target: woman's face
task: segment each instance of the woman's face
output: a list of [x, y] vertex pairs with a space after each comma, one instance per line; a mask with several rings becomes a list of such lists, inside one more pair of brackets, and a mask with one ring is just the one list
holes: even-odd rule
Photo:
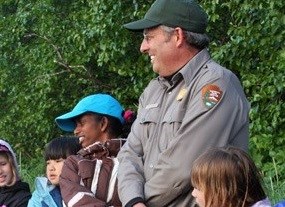
[[196, 202], [199, 206], [200, 207], [205, 207], [205, 197], [204, 192], [199, 190], [195, 188], [194, 188], [192, 192], [192, 196], [195, 197], [196, 201]]
[[12, 166], [7, 157], [3, 155], [0, 155], [0, 187], [12, 185], [14, 181], [14, 177], [13, 170]]
[[60, 158], [62, 159], [51, 160], [47, 160], [46, 163], [46, 174], [48, 179], [53, 185], [57, 185], [59, 184], [59, 180], [62, 169], [64, 162], [65, 159], [64, 159]]
[[84, 114], [76, 119], [76, 127], [74, 131], [75, 136], [78, 136], [79, 138], [80, 143], [82, 147], [86, 147], [98, 141], [103, 142], [107, 141], [105, 140], [104, 139], [104, 129], [103, 131], [101, 122], [97, 121], [94, 116], [93, 114]]

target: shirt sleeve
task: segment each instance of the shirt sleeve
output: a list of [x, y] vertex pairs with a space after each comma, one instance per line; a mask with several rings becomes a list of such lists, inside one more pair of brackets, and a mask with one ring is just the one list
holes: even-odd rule
[[[118, 155], [119, 163], [120, 163], [119, 167], [118, 176], [118, 189], [119, 195], [123, 205], [124, 206], [135, 200], [136, 201], [144, 201], [145, 198], [144, 193], [144, 187], [145, 181], [143, 168], [143, 155], [144, 151], [143, 149], [143, 145], [140, 139], [141, 139], [139, 130], [141, 129], [138, 119], [133, 122], [132, 129], [128, 137], [126, 142], [121, 149]], [[141, 106], [141, 100], [140, 102], [138, 112], [139, 113]]]
[[39, 195], [37, 191], [34, 191], [32, 194], [32, 196], [29, 201], [28, 203], [28, 207], [37, 207], [41, 206], [41, 200]]

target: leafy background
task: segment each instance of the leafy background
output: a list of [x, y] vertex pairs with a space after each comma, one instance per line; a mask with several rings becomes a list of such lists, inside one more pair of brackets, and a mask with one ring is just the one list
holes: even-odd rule
[[[140, 54], [138, 48], [142, 38], [141, 34], [131, 33], [122, 27], [124, 23], [141, 18], [153, 2], [149, 0], [126, 0], [122, 1], [102, 0], [43, 0], [39, 1], [29, 0], [6, 0], [0, 2], [0, 108], [0, 135], [11, 142], [20, 157], [22, 174], [33, 187], [33, 178], [43, 172], [42, 152], [45, 144], [54, 137], [60, 136], [63, 132], [58, 129], [53, 121], [55, 117], [68, 111], [81, 98], [92, 93], [102, 92], [111, 94], [118, 98], [126, 108], [136, 109], [139, 95], [149, 81], [154, 76], [147, 57]], [[205, 0], [200, 2], [209, 15], [209, 23], [208, 32], [212, 41], [209, 49], [214, 59], [237, 74], [243, 85], [247, 96], [251, 103], [250, 152], [256, 163], [263, 172], [269, 195], [274, 203], [283, 198], [285, 193], [285, 153], [284, 149], [285, 143], [285, 79], [284, 70], [285, 66], [284, 31], [285, 19], [284, 14], [285, 8], [283, 0], [268, 1], [264, 0], [255, 1], [249, 0]]]

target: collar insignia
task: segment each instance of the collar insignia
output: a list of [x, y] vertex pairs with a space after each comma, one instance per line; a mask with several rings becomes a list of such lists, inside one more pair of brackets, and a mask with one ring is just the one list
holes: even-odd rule
[[182, 88], [179, 92], [176, 98], [177, 101], [181, 101], [183, 99], [187, 92], [187, 89], [186, 88]]

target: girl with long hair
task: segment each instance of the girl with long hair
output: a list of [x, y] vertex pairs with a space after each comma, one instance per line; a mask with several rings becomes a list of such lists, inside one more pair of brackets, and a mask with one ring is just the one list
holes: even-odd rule
[[196, 199], [197, 204], [201, 207], [270, 207], [271, 205], [265, 193], [262, 183], [260, 172], [248, 154], [239, 148], [231, 147], [225, 148], [213, 148], [208, 150], [198, 157], [195, 161], [191, 171], [191, 181], [194, 188], [192, 194]]

